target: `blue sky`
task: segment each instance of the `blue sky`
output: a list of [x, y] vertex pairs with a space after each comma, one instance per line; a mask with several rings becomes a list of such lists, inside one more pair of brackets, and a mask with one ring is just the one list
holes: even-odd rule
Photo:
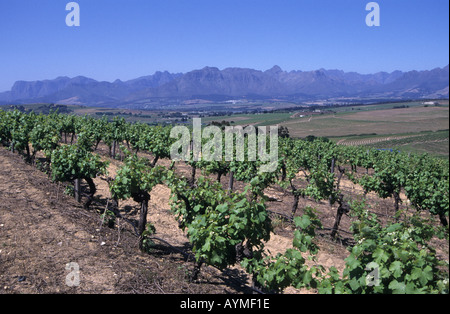
[[65, 25], [67, 0], [0, 0], [0, 91], [9, 90], [15, 81], [53, 79], [59, 76], [73, 76], [81, 75], [104, 81], [125, 80], [155, 73], [155, 71], [186, 72], [212, 65], [221, 69], [228, 67], [244, 67], [266, 70], [277, 64], [285, 70], [339, 69], [364, 73], [400, 70], [423, 70], [446, 66], [449, 62], [449, 0], [378, 0], [381, 10], [381, 26], [369, 28], [366, 24], [366, 5], [371, 0], [107, 0], [77, 0], [80, 7], [80, 27], [69, 27]]

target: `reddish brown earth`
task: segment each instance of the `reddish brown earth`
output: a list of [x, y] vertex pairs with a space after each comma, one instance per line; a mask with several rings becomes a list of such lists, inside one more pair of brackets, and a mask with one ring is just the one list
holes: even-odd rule
[[[0, 293], [24, 293], [31, 294], [46, 293], [114, 294], [121, 293], [193, 293], [197, 294], [212, 293], [244, 293], [249, 291], [235, 283], [234, 274], [222, 273], [213, 268], [204, 267], [199, 283], [189, 283], [186, 274], [192, 267], [192, 262], [186, 262], [186, 258], [168, 246], [156, 251], [154, 255], [142, 254], [138, 249], [138, 239], [133, 233], [129, 224], [119, 220], [115, 229], [102, 227], [100, 215], [95, 209], [87, 211], [71, 197], [64, 195], [64, 187], [51, 182], [47, 175], [24, 162], [21, 157], [0, 147]], [[80, 283], [77, 287], [66, 286], [66, 278], [73, 269], [66, 270], [67, 263], [78, 263]], [[97, 198], [96, 206], [100, 208], [103, 200]]]

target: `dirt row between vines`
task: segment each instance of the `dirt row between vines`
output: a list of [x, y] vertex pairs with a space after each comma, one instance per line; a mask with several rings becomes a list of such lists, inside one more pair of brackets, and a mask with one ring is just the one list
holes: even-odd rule
[[[157, 185], [150, 194], [148, 221], [155, 225], [156, 231], [155, 236], [178, 248], [189, 251], [189, 240], [185, 232], [180, 229], [176, 220], [170, 209], [170, 190], [167, 186], [161, 185]], [[275, 232], [271, 234], [271, 238], [265, 245], [268, 254], [275, 256], [279, 253], [284, 253], [287, 249], [292, 248], [293, 234], [294, 229], [291, 224], [279, 220]], [[345, 264], [344, 260], [348, 254], [344, 246], [331, 243], [332, 249], [319, 252], [317, 263], [326, 267], [334, 266], [343, 271]], [[98, 189], [96, 196], [101, 199], [110, 199], [111, 197], [106, 177], [114, 178], [122, 162], [104, 157], [102, 158], [110, 162], [107, 176], [94, 179]], [[291, 199], [288, 195], [273, 188], [266, 189], [266, 195], [279, 200], [268, 205], [269, 209], [284, 214], [280, 207], [281, 202], [286, 206], [290, 206]], [[139, 204], [131, 200], [119, 201], [119, 210], [124, 213], [136, 212], [139, 208]], [[176, 168], [179, 174], [189, 177], [191, 168], [183, 163], [177, 163]], [[232, 272], [239, 273], [241, 278], [246, 277], [244, 270], [238, 266], [231, 267]], [[289, 294], [300, 293], [311, 293], [310, 291], [300, 290], [289, 288], [284, 292]], [[161, 160], [157, 163], [166, 167], [170, 166], [170, 160]], [[235, 186], [236, 190], [243, 190], [244, 184], [236, 181]], [[229, 176], [224, 176], [221, 182], [228, 182]], [[139, 155], [151, 159], [152, 157], [145, 153]], [[245, 283], [250, 286], [250, 278], [247, 277]], [[197, 177], [203, 175], [200, 170], [197, 170]], [[216, 179], [212, 175], [211, 179]], [[132, 219], [132, 215], [128, 218]]]
[[[209, 267], [204, 268], [198, 283], [188, 283], [187, 273], [192, 267], [192, 262], [186, 262], [186, 258], [170, 247], [162, 247], [152, 255], [144, 254], [138, 250], [138, 239], [133, 233], [129, 224], [119, 220], [114, 230], [101, 225], [100, 214], [94, 209], [103, 207], [102, 200], [98, 196], [93, 210], [87, 211], [71, 197], [64, 194], [64, 188], [59, 184], [52, 183], [48, 176], [34, 167], [25, 163], [21, 157], [0, 147], [0, 294], [46, 294], [59, 293], [82, 294], [122, 294], [126, 293], [153, 294], [173, 293], [200, 294], [249, 293], [249, 289], [238, 283], [239, 273], [223, 273]], [[68, 263], [76, 263], [79, 267], [79, 286], [73, 276], [75, 268], [66, 268]], [[167, 226], [159, 225], [159, 231]]]
[[394, 140], [400, 140], [410, 138], [416, 136], [390, 136], [392, 137], [374, 138], [358, 140], [351, 140], [345, 139], [341, 140], [337, 143], [338, 145], [353, 146], [360, 146], [379, 143], [386, 142]]

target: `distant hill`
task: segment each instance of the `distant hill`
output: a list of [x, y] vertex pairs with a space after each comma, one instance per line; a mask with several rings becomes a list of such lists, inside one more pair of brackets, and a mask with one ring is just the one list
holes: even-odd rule
[[214, 67], [208, 67], [183, 74], [173, 74], [166, 71], [128, 81], [100, 82], [93, 79], [80, 76], [75, 78], [61, 77], [51, 80], [35, 81], [31, 82], [19, 81], [14, 84], [11, 91], [0, 93], [0, 104], [15, 103], [19, 104], [33, 102], [48, 103], [117, 106], [137, 106], [160, 101], [180, 102], [192, 99], [223, 100], [240, 98], [263, 99], [282, 99], [290, 101], [305, 101], [343, 98], [350, 99], [390, 99], [449, 98], [449, 66], [438, 68], [428, 71], [413, 71], [407, 72], [395, 71], [391, 73], [381, 72], [373, 74], [362, 74], [337, 70], [294, 71], [288, 72], [276, 66], [266, 71], [242, 68], [228, 68], [221, 70]]

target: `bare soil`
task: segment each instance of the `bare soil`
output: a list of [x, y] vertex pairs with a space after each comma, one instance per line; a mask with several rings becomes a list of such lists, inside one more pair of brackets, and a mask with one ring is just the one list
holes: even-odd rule
[[[114, 229], [105, 227], [97, 210], [87, 211], [71, 197], [64, 194], [63, 185], [52, 183], [46, 174], [25, 163], [20, 156], [0, 147], [0, 293], [29, 294], [48, 294], [59, 293], [82, 294], [121, 294], [134, 293], [161, 294], [165, 293], [200, 294], [249, 293], [248, 289], [240, 283], [242, 274], [230, 272], [223, 273], [213, 268], [204, 267], [198, 283], [189, 283], [187, 274], [192, 268], [192, 262], [186, 262], [187, 258], [168, 245], [163, 246], [152, 255], [141, 253], [138, 248], [138, 239], [132, 231], [131, 225], [119, 219]], [[80, 286], [69, 287], [65, 281], [73, 269], [66, 270], [67, 263], [77, 263], [79, 267]], [[97, 196], [95, 205], [99, 208], [104, 207], [101, 194]], [[175, 247], [185, 245], [174, 241]], [[164, 230], [164, 226], [158, 225], [158, 229]]]

